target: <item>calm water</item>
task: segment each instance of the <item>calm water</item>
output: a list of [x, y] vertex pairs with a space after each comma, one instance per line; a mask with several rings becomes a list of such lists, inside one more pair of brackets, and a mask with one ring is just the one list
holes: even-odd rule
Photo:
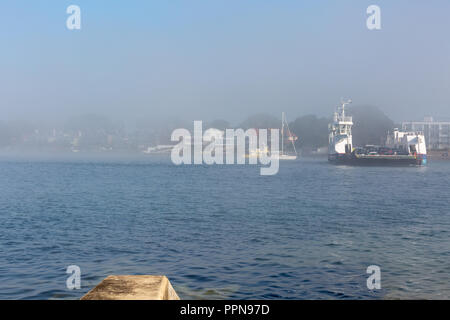
[[[257, 166], [174, 166], [165, 158], [125, 158], [82, 160], [53, 159], [19, 160], [2, 157], [0, 161], [0, 299], [78, 299], [109, 274], [166, 274], [181, 298], [281, 299], [412, 298], [450, 298], [450, 213], [449, 198], [450, 162], [432, 162], [426, 167], [392, 168], [384, 167], [362, 168], [329, 165], [325, 160], [306, 159], [283, 163], [277, 176], [260, 176]], [[66, 267], [73, 264], [80, 266], [82, 273], [82, 289], [66, 290]], [[366, 267], [373, 264], [380, 266], [382, 290], [371, 291], [366, 288]]]

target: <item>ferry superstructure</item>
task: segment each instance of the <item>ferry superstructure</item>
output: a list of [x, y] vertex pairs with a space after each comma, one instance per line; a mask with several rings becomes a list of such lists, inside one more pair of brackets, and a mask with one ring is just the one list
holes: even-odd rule
[[329, 161], [338, 161], [345, 160], [346, 156], [352, 152], [353, 141], [352, 140], [352, 130], [353, 122], [351, 116], [346, 116], [345, 111], [346, 106], [351, 103], [351, 99], [346, 101], [342, 101], [341, 106], [337, 108], [333, 116], [333, 121], [329, 125], [329, 148], [328, 157]]

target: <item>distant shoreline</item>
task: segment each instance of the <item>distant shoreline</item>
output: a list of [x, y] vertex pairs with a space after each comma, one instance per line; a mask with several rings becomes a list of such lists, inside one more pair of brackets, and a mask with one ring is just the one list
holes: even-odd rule
[[441, 150], [443, 151], [428, 151], [427, 153], [427, 157], [432, 160], [437, 161], [435, 160], [446, 161], [450, 161], [449, 151], [445, 150]]

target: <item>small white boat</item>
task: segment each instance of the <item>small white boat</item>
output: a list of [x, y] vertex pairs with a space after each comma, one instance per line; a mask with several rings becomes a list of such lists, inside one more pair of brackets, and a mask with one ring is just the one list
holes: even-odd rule
[[170, 152], [174, 146], [172, 145], [158, 145], [155, 147], [148, 147], [145, 151], [144, 149], [143, 153], [148, 154], [157, 154], [166, 153], [170, 153]]
[[276, 154], [272, 155], [272, 158], [278, 158], [280, 160], [296, 160], [297, 158], [297, 156], [296, 155], [278, 154], [279, 155]]

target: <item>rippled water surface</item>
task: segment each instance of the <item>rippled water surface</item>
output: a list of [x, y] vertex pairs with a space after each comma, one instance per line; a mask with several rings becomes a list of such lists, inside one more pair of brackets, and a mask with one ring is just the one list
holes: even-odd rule
[[[414, 298], [450, 298], [450, 209], [449, 202], [450, 162], [432, 162], [426, 167], [391, 168], [387, 167], [351, 167], [330, 165], [323, 159], [305, 159], [282, 163], [278, 175], [261, 177], [257, 166], [174, 166], [167, 158], [135, 158], [98, 159], [0, 159], [0, 299], [78, 299], [109, 274], [166, 274], [181, 298], [281, 299]], [[66, 290], [66, 267], [74, 264], [80, 266], [82, 273], [82, 289]], [[368, 291], [366, 268], [370, 265], [380, 265], [382, 290]]]

